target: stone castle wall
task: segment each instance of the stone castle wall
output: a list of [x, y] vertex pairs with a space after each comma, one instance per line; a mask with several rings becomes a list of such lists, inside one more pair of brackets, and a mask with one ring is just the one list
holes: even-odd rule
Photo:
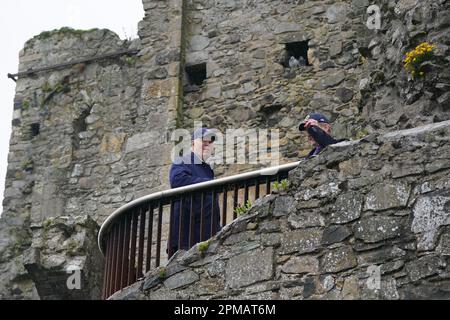
[[[44, 33], [30, 40], [21, 52], [19, 71], [46, 66], [127, 49], [137, 49], [139, 54], [81, 64], [72, 67], [35, 74], [18, 80], [14, 105], [14, 115], [2, 216], [0, 222], [0, 298], [76, 298], [61, 285], [67, 268], [78, 266], [83, 270], [89, 297], [98, 297], [101, 280], [101, 264], [85, 256], [97, 256], [95, 237], [99, 226], [115, 209], [136, 198], [168, 188], [167, 174], [170, 165], [171, 133], [176, 128], [192, 129], [194, 119], [224, 132], [228, 128], [267, 128], [280, 130], [281, 163], [295, 161], [309, 149], [306, 139], [296, 131], [297, 124], [310, 111], [321, 111], [332, 119], [336, 137], [354, 139], [375, 132], [409, 128], [448, 119], [450, 76], [448, 72], [449, 34], [448, 16], [450, 11], [448, 2], [408, 0], [380, 2], [383, 21], [381, 30], [369, 30], [366, 26], [368, 0], [331, 1], [173, 0], [143, 0], [145, 15], [138, 28], [139, 39], [130, 42], [121, 40], [109, 30], [76, 31], [65, 28], [58, 31]], [[424, 81], [411, 81], [403, 69], [402, 60], [406, 52], [425, 40], [437, 43], [435, 66]], [[306, 54], [310, 65], [300, 68], [286, 67], [287, 45], [299, 42], [307, 46]], [[186, 70], [202, 63], [206, 64], [206, 79], [203, 84], [193, 85]], [[215, 169], [217, 177], [253, 169], [255, 165], [222, 165]], [[164, 214], [163, 243], [167, 235], [168, 215]], [[38, 279], [51, 279], [49, 287]], [[64, 221], [73, 226], [66, 229]]]

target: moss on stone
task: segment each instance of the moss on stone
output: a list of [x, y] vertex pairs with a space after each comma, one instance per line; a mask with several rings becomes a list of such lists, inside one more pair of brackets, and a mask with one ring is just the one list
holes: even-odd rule
[[30, 105], [30, 104], [29, 100], [24, 100], [22, 104], [22, 110], [26, 111], [27, 110], [29, 109]]
[[43, 225], [44, 230], [48, 230], [51, 225], [53, 221], [52, 219], [47, 219], [42, 222], [42, 227]]
[[29, 159], [28, 159], [21, 161], [21, 169], [25, 171], [29, 171], [33, 169], [34, 168], [34, 164], [33, 160]]
[[166, 278], [166, 274], [167, 274], [166, 268], [162, 267], [159, 270], [158, 274], [160, 279], [162, 279]]
[[210, 241], [207, 241], [199, 243], [198, 248], [198, 250], [202, 253], [203, 253], [208, 249], [210, 245]]
[[40, 34], [35, 37], [36, 38], [40, 40], [44, 40], [49, 38], [55, 35], [68, 35], [81, 36], [81, 35], [100, 30], [97, 28], [89, 29], [87, 30], [75, 29], [68, 27], [63, 27], [59, 29], [53, 29], [55, 30], [41, 32]]
[[97, 28], [89, 29], [87, 30], [75, 29], [68, 27], [62, 27], [62, 28], [49, 31], [44, 31], [42, 32], [38, 35], [29, 40], [25, 43], [25, 49], [26, 49], [32, 46], [36, 40], [45, 40], [50, 38], [54, 36], [55, 35], [66, 35], [81, 36], [81, 35], [100, 30]]

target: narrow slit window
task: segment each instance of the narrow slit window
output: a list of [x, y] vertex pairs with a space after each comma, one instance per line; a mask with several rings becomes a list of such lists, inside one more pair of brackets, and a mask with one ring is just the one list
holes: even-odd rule
[[206, 63], [199, 63], [201, 64], [190, 65], [185, 68], [189, 85], [194, 85], [201, 86], [206, 78], [207, 78], [207, 74]]
[[290, 43], [286, 43], [285, 52], [285, 58], [282, 64], [286, 68], [309, 66], [310, 64], [308, 60], [309, 40], [305, 41], [295, 42]]
[[33, 138], [39, 135], [40, 131], [40, 124], [38, 123], [34, 123], [30, 125], [30, 128], [31, 138]]

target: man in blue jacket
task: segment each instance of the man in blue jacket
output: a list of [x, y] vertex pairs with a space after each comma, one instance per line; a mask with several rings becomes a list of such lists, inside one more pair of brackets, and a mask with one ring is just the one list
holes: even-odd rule
[[[205, 161], [211, 156], [213, 144], [215, 139], [213, 131], [204, 128], [196, 130], [192, 136], [192, 140], [191, 153], [175, 160], [170, 169], [170, 184], [172, 189], [204, 182], [214, 180], [214, 173], [211, 167]], [[203, 202], [203, 217], [202, 214], [201, 194], [195, 195], [193, 203], [194, 229], [193, 238], [194, 244], [208, 239], [215, 235], [221, 228], [220, 223], [220, 210], [217, 196], [213, 202], [212, 192], [205, 192]], [[180, 200], [174, 201], [171, 209], [170, 236], [168, 247], [169, 259], [178, 249], [187, 250], [190, 248], [189, 234], [190, 233], [191, 203], [191, 196], [187, 196]], [[182, 218], [181, 236], [180, 234], [180, 215]], [[203, 222], [203, 230], [200, 230], [201, 222]]]
[[299, 131], [306, 131], [308, 134], [308, 138], [310, 142], [314, 148], [310, 152], [304, 159], [309, 159], [313, 157], [318, 155], [321, 151], [329, 145], [336, 144], [347, 139], [336, 139], [331, 136], [331, 130], [332, 128], [330, 122], [323, 114], [317, 113], [310, 113], [305, 119], [299, 126]]

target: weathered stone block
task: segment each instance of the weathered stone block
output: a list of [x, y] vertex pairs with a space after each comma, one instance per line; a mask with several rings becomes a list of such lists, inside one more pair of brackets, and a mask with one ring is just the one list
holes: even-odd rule
[[281, 239], [281, 246], [278, 254], [287, 254], [297, 252], [301, 254], [306, 253], [313, 252], [319, 249], [322, 236], [322, 230], [315, 228], [310, 228], [306, 229], [302, 229], [284, 233]]
[[169, 289], [176, 289], [193, 283], [199, 280], [199, 278], [198, 274], [190, 270], [188, 270], [181, 273], [178, 273], [174, 275], [166, 280], [164, 282], [165, 287]]
[[278, 24], [277, 24], [274, 31], [274, 34], [280, 34], [288, 32], [295, 32], [301, 30], [302, 27], [299, 24], [290, 22], [283, 22]]
[[346, 103], [352, 100], [354, 96], [354, 91], [347, 88], [342, 87], [337, 89], [336, 92], [337, 97], [342, 101], [340, 102]]
[[151, 131], [149, 132], [139, 133], [133, 136], [128, 139], [126, 144], [125, 153], [129, 153], [142, 149], [147, 148], [158, 143], [160, 138], [160, 132], [155, 131]]
[[313, 274], [317, 274], [319, 270], [319, 262], [317, 258], [312, 256], [306, 256], [302, 257], [292, 257], [288, 262], [284, 264], [281, 270], [285, 273], [296, 274], [308, 273]]
[[348, 4], [334, 4], [328, 8], [326, 12], [326, 16], [328, 20], [328, 23], [332, 24], [345, 21], [348, 10], [349, 12], [349, 8]]
[[115, 153], [120, 153], [122, 148], [122, 146], [126, 137], [126, 134], [112, 134], [108, 133], [110, 134], [105, 134], [102, 139], [102, 141], [100, 145], [100, 154]]
[[355, 276], [351, 276], [345, 279], [342, 291], [342, 298], [345, 300], [356, 300], [360, 299], [359, 281], [357, 277]]
[[196, 35], [191, 38], [189, 42], [190, 49], [193, 51], [200, 51], [206, 48], [207, 48], [210, 43], [210, 39], [207, 37]]
[[407, 271], [409, 277], [412, 281], [416, 281], [429, 276], [439, 273], [441, 268], [445, 267], [445, 263], [440, 257], [433, 255], [428, 255], [407, 263], [405, 267]]
[[288, 218], [288, 222], [291, 227], [295, 229], [305, 228], [310, 227], [317, 227], [324, 226], [325, 224], [324, 219], [320, 213], [319, 212], [309, 211], [301, 211], [299, 212], [290, 214]]
[[321, 79], [319, 83], [320, 84], [319, 89], [324, 89], [337, 86], [339, 84], [345, 79], [345, 72], [343, 71], [339, 71], [335, 73]]
[[155, 80], [151, 81], [148, 85], [147, 94], [148, 97], [152, 99], [157, 99], [163, 97], [167, 97], [176, 96], [178, 92], [177, 90], [178, 86], [178, 79], [176, 78], [168, 78], [170, 79], [160, 80]]
[[365, 218], [355, 224], [353, 228], [354, 233], [356, 238], [368, 243], [373, 243], [384, 240], [390, 239], [401, 236], [404, 228], [403, 222], [402, 218], [395, 217], [381, 216], [375, 216], [371, 217]]
[[346, 239], [352, 234], [348, 227], [342, 226], [331, 226], [326, 228], [325, 227], [322, 238], [322, 244], [327, 245], [340, 242]]
[[256, 282], [272, 279], [273, 273], [273, 248], [268, 248], [263, 250], [256, 250], [233, 257], [228, 261], [225, 272], [226, 285], [234, 289], [244, 287]]
[[406, 207], [409, 197], [411, 188], [408, 184], [401, 182], [395, 182], [393, 183], [382, 183], [375, 185], [366, 197], [365, 205], [363, 210], [370, 210], [379, 211], [393, 208]]
[[349, 192], [338, 197], [336, 201], [332, 211], [330, 215], [330, 223], [342, 224], [353, 221], [359, 218], [361, 213], [363, 197], [360, 192]]
[[349, 269], [357, 266], [356, 258], [351, 247], [345, 246], [328, 252], [324, 255], [321, 261], [321, 267], [324, 272], [329, 273], [333, 273]]
[[276, 198], [273, 212], [273, 216], [277, 217], [287, 215], [291, 210], [294, 204], [294, 200], [292, 197], [288, 196], [281, 196]]
[[416, 201], [413, 208], [413, 214], [414, 218], [412, 224], [411, 230], [415, 233], [418, 239], [418, 251], [427, 250], [431, 250], [435, 248], [436, 244], [436, 238], [440, 227], [447, 225], [450, 225], [450, 191], [439, 191], [441, 192], [430, 193], [419, 197]]

